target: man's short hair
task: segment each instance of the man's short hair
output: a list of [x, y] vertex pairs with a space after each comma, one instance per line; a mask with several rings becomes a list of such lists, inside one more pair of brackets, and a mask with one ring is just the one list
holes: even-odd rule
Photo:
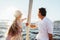
[[40, 12], [42, 16], [46, 16], [46, 9], [42, 7], [43, 8], [39, 8], [39, 14]]

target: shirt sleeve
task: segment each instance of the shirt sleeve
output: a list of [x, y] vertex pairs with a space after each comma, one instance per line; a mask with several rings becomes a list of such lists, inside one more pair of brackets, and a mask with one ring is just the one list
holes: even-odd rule
[[53, 23], [51, 22], [50, 21], [47, 25], [47, 27], [48, 33], [53, 34]]

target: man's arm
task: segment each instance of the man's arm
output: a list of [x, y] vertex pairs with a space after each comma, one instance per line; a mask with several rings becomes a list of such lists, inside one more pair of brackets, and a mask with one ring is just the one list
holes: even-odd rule
[[[30, 24], [30, 25], [30, 27], [34, 29], [38, 27], [34, 24]], [[26, 24], [27, 27], [29, 24], [27, 23]]]
[[52, 34], [49, 34], [48, 32], [49, 40], [53, 40], [53, 38]]
[[34, 29], [38, 27], [37, 26], [32, 24], [29, 26]]
[[47, 26], [48, 32], [48, 34], [49, 40], [53, 40], [53, 23], [51, 22], [49, 22]]

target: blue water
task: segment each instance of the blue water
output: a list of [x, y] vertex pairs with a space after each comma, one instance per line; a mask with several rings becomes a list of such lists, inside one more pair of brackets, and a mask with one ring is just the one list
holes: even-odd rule
[[[0, 21], [0, 40], [5, 40], [6, 36], [5, 38], [5, 33], [6, 33], [9, 25], [8, 22], [10, 21], [6, 21], [2, 20], [4, 21]], [[54, 22], [55, 26], [54, 24], [53, 36], [54, 39], [60, 40], [60, 22]], [[30, 29], [29, 34], [29, 36], [30, 40], [34, 40], [36, 36], [38, 33], [38, 28], [34, 29]], [[22, 26], [23, 33], [22, 31], [23, 40], [26, 40], [26, 26], [24, 22], [22, 25], [23, 27]]]
[[[5, 20], [1, 21], [0, 22], [0, 40], [5, 40], [6, 39], [5, 34], [5, 32], [6, 34], [9, 26], [8, 22], [10, 21], [5, 21], [7, 20], [3, 21]], [[29, 34], [29, 36], [30, 40], [34, 40], [36, 36], [38, 33], [38, 29], [30, 29]], [[26, 26], [24, 22], [22, 25], [22, 29], [23, 31], [22, 32], [23, 40], [26, 40]]]

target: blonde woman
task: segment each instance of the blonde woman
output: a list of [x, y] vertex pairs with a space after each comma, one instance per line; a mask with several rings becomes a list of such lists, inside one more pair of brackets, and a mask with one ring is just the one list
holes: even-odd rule
[[27, 18], [21, 19], [22, 15], [22, 13], [18, 10], [17, 9], [15, 16], [16, 19], [15, 19], [8, 32], [8, 36], [7, 36], [6, 40], [22, 40], [22, 33], [21, 35], [22, 31], [22, 22]]

